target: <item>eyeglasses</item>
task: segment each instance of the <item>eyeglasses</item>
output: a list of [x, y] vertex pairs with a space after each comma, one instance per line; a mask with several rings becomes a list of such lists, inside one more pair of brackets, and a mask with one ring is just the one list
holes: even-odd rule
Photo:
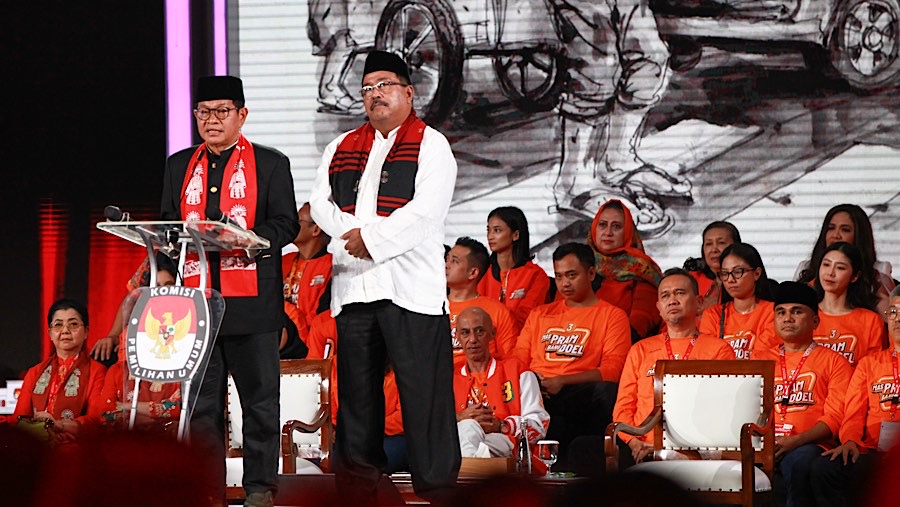
[[197, 109], [193, 110], [193, 113], [197, 119], [202, 120], [206, 120], [210, 118], [211, 113], [215, 114], [216, 118], [220, 120], [225, 120], [229, 115], [231, 111], [239, 110], [239, 108], [220, 107], [215, 109]]
[[900, 319], [900, 310], [897, 306], [893, 306], [888, 309], [883, 311], [883, 315], [884, 314], [888, 320], [892, 321]]
[[385, 88], [391, 86], [397, 85], [402, 86], [410, 86], [404, 83], [389, 81], [382, 81], [384, 82], [379, 82], [371, 86], [364, 86], [360, 89], [360, 93], [363, 98], [367, 98], [371, 95], [373, 91], [377, 91], [381, 94], [384, 94], [386, 92]]
[[70, 332], [75, 332], [83, 327], [83, 323], [74, 321], [69, 323], [56, 322], [50, 325], [50, 330], [56, 333], [61, 333], [66, 329]]
[[727, 271], [721, 271], [716, 274], [720, 280], [725, 281], [731, 276], [734, 280], [738, 280], [743, 277], [745, 273], [752, 271], [752, 269], [738, 267], [729, 272]]

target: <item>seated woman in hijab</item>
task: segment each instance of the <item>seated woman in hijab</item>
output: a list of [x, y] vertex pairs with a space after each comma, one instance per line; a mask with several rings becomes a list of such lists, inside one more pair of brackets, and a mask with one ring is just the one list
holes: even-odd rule
[[100, 394], [106, 370], [102, 365], [91, 358], [86, 349], [86, 339], [88, 327], [88, 315], [86, 307], [79, 302], [69, 299], [60, 299], [53, 303], [48, 312], [48, 335], [54, 347], [48, 358], [30, 369], [26, 374], [14, 414], [13, 421], [20, 421], [24, 426], [29, 423], [43, 424], [51, 441], [61, 443], [73, 442], [85, 426], [94, 426], [99, 420], [91, 414], [100, 401]]
[[656, 304], [657, 300], [657, 288], [661, 279], [661, 269], [645, 252], [630, 212], [619, 200], [611, 200], [600, 207], [593, 221], [589, 234], [589, 245], [594, 249], [598, 276], [594, 280], [601, 285], [595, 288], [598, 297], [622, 309], [629, 316], [633, 342], [654, 334], [658, 328], [661, 320]]

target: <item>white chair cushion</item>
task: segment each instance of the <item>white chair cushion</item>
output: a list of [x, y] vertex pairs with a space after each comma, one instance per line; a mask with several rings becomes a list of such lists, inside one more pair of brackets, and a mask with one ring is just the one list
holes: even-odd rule
[[[664, 418], [663, 449], [703, 449], [736, 450], [740, 448], [740, 431], [743, 424], [749, 422], [757, 422], [763, 410], [763, 377], [715, 375], [666, 375], [664, 379]], [[757, 450], [761, 449], [760, 438], [754, 438], [753, 445]]]
[[[692, 491], [711, 491], [738, 492], [742, 490], [741, 483], [742, 462], [730, 460], [674, 460], [670, 461], [657, 461], [640, 463], [628, 469], [628, 472], [643, 472], [655, 474], [671, 480], [683, 488]], [[762, 470], [754, 467], [755, 492], [771, 491], [772, 487], [770, 480]]]
[[[243, 465], [243, 458], [226, 458], [226, 487], [242, 487]], [[297, 458], [296, 463], [297, 474], [307, 474], [311, 475], [320, 474], [324, 472], [315, 464], [305, 459]], [[280, 458], [278, 461], [278, 474], [282, 473], [283, 469], [283, 462]]]

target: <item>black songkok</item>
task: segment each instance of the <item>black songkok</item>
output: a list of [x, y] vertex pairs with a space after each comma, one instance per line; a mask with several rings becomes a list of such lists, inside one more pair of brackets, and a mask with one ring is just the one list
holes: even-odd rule
[[237, 103], [243, 103], [245, 101], [241, 79], [231, 76], [208, 76], [199, 78], [197, 84], [195, 102], [199, 102], [215, 100], [230, 99]]
[[411, 82], [407, 65], [400, 57], [393, 53], [375, 50], [369, 53], [365, 62], [364, 75], [378, 71], [387, 71], [395, 73], [399, 77], [403, 79], [408, 83]]
[[804, 305], [812, 309], [814, 313], [818, 314], [818, 303], [819, 299], [818, 295], [813, 288], [806, 284], [790, 281], [786, 281], [779, 284], [775, 291], [774, 304], [775, 306], [786, 303], [795, 303]]

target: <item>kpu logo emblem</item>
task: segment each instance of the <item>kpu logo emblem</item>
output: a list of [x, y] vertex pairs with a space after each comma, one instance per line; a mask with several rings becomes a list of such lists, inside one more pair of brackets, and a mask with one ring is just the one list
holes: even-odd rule
[[170, 286], [143, 288], [129, 320], [126, 344], [126, 360], [129, 370], [134, 377], [144, 380], [167, 382], [177, 382], [189, 379], [199, 366], [206, 350], [209, 333], [209, 323], [208, 310], [203, 291], [187, 287]]

